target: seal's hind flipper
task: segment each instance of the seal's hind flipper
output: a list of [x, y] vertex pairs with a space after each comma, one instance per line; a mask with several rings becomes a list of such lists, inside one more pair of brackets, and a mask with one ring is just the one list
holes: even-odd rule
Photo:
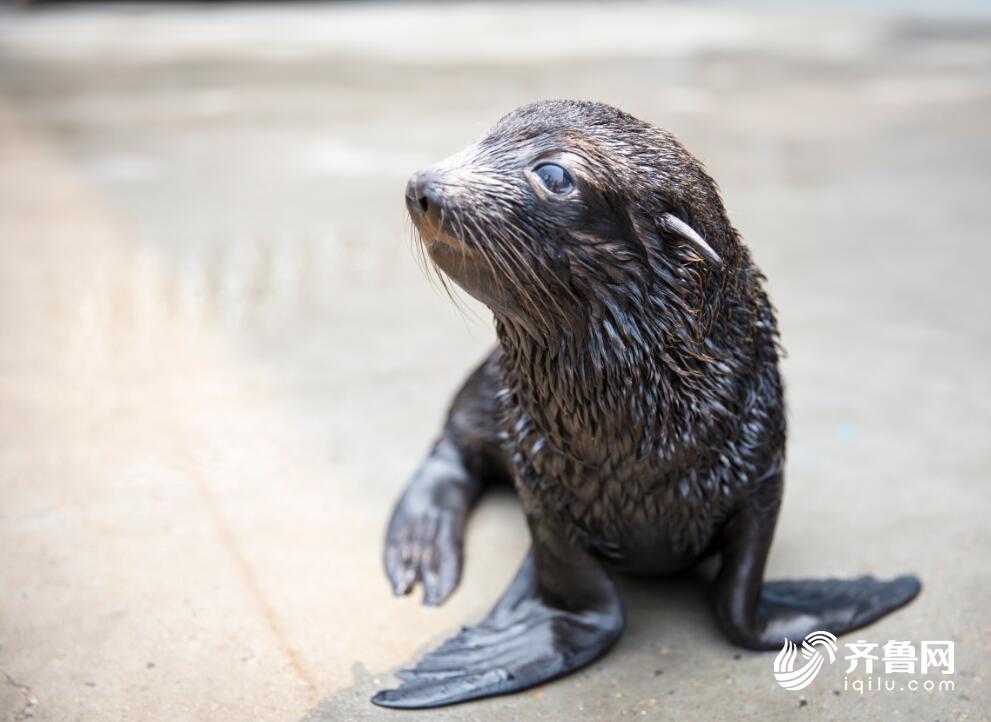
[[792, 580], [771, 581], [763, 583], [758, 604], [758, 617], [764, 620], [767, 633], [773, 636], [773, 647], [780, 646], [782, 637], [788, 637], [799, 643], [805, 632], [789, 635], [789, 620], [796, 620], [802, 617], [815, 618], [817, 628], [838, 635], [866, 626], [910, 602], [921, 591], [921, 584], [915, 576], [905, 575], [889, 581], [882, 581], [870, 576], [863, 576], [852, 579]]
[[[918, 595], [922, 585], [916, 577], [907, 575], [886, 582], [867, 576], [845, 580], [841, 579], [765, 581], [763, 575], [774, 529], [777, 508], [754, 505], [742, 508], [726, 527], [722, 550], [723, 564], [715, 583], [715, 612], [717, 622], [732, 642], [747, 648], [765, 650], [780, 648], [783, 638], [799, 644], [811, 632], [823, 631], [838, 635], [863, 627], [908, 603]], [[780, 478], [769, 477], [772, 484], [780, 484]]]
[[424, 657], [415, 668], [397, 673], [403, 682], [399, 688], [381, 691], [371, 699], [376, 705], [398, 708], [429, 708], [518, 691], [561, 676], [585, 666], [604, 654], [622, 633], [623, 615], [615, 595], [608, 595], [616, 602], [596, 609], [562, 609], [551, 606], [542, 599], [538, 589], [533, 558], [528, 556], [504, 596], [484, 621], [477, 625], [463, 628], [461, 632]]

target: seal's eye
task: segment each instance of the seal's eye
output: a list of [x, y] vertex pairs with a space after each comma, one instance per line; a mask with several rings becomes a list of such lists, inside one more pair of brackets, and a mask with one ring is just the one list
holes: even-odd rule
[[573, 180], [567, 170], [561, 166], [553, 163], [545, 163], [535, 168], [533, 172], [548, 191], [554, 194], [561, 195], [568, 193], [574, 188]]

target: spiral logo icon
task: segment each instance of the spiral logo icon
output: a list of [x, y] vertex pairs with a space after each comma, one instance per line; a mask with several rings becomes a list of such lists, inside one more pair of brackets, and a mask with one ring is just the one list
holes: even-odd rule
[[817, 631], [809, 634], [802, 642], [801, 652], [806, 661], [801, 667], [795, 669], [799, 647], [786, 638], [782, 649], [777, 655], [774, 662], [774, 676], [778, 683], [784, 688], [790, 691], [797, 691], [805, 688], [814, 680], [824, 663], [823, 649], [831, 664], [835, 660], [838, 647], [836, 637], [831, 633], [824, 631]]

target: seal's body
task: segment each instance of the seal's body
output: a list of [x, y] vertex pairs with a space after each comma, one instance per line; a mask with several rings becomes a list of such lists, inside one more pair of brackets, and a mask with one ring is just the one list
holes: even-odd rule
[[407, 188], [407, 205], [430, 259], [449, 278], [493, 309], [499, 344], [456, 396], [443, 434], [397, 504], [386, 538], [386, 568], [398, 595], [422, 581], [426, 604], [440, 603], [453, 591], [461, 571], [463, 530], [470, 508], [486, 485], [500, 479], [513, 481], [527, 517], [533, 548], [510, 587], [483, 623], [467, 628], [401, 675], [403, 686], [377, 694], [373, 702], [390, 707], [429, 707], [518, 690], [583, 667], [609, 649], [623, 629], [623, 611], [609, 571], [660, 574], [682, 570], [718, 552], [723, 562], [714, 583], [715, 618], [732, 642], [754, 649], [771, 649], [820, 629], [837, 634], [863, 626], [911, 600], [920, 590], [916, 578], [764, 582], [763, 573], [781, 499], [786, 434], [775, 319], [758, 270], [728, 220], [713, 181], [671, 135], [602, 104], [564, 101], [530, 104], [503, 118], [484, 139], [448, 160], [415, 175]]

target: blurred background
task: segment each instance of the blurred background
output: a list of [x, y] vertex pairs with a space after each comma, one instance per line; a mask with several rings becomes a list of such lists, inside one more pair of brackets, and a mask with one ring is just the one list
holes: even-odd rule
[[623, 582], [630, 627], [613, 654], [583, 673], [519, 695], [426, 714], [429, 720], [690, 719], [988, 719], [989, 455], [991, 76], [991, 10], [985, 2], [865, 2], [141, 4], [38, 3], [0, 8], [0, 713], [6, 720], [327, 720], [399, 718], [366, 701], [400, 666], [489, 609], [525, 554], [528, 537], [511, 494], [486, 499], [470, 528], [462, 587], [441, 610], [393, 598], [380, 567], [381, 539], [392, 502], [436, 434], [453, 390], [494, 341], [489, 314], [469, 300], [460, 314], [418, 268], [402, 198], [408, 174], [465, 146], [510, 109], [535, 99], [569, 97], [606, 101], [674, 132], [719, 180], [732, 218], [767, 275], [786, 347], [791, 429], [786, 500], [769, 570], [772, 577], [919, 573], [926, 588], [915, 604], [863, 632], [860, 639], [955, 640], [956, 691], [857, 693], [844, 689], [838, 664], [799, 695], [778, 688], [771, 674], [772, 656], [735, 650], [715, 630], [701, 586], [690, 579]]

